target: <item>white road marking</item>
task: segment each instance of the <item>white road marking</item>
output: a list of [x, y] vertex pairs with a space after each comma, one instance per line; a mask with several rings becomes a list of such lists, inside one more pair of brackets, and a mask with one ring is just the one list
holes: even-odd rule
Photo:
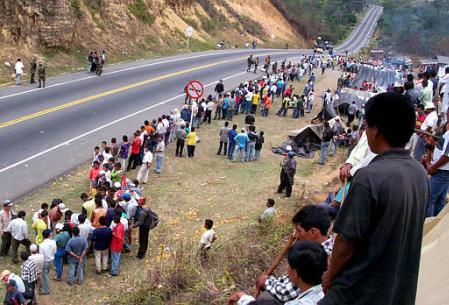
[[[48, 153], [66, 145], [69, 145], [70, 143], [80, 139], [98, 131], [113, 125], [117, 123], [130, 118], [139, 114], [165, 104], [176, 99], [183, 97], [185, 94], [183, 93], [150, 106], [132, 113], [91, 130], [84, 133], [61, 143], [50, 148], [40, 152], [8, 166], [4, 168], [0, 169], [0, 174], [8, 170], [16, 167], [27, 162], [37, 158]], [[248, 72], [244, 71], [235, 74], [222, 79], [225, 80], [230, 79]], [[205, 85], [204, 88], [209, 87], [217, 83], [217, 81], [214, 81]]]

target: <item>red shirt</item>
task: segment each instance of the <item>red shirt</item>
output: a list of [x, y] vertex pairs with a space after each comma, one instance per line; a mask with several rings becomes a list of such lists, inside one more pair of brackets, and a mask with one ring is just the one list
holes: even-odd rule
[[141, 140], [139, 137], [136, 137], [132, 143], [132, 154], [140, 154]]
[[99, 176], [100, 168], [97, 168], [97, 169], [93, 167], [92, 167], [89, 173], [89, 179], [92, 180], [96, 179], [97, 176]]
[[122, 223], [118, 223], [114, 228], [113, 230], [113, 234], [111, 242], [111, 247], [110, 247], [112, 252], [121, 252], [124, 242], [124, 227]]

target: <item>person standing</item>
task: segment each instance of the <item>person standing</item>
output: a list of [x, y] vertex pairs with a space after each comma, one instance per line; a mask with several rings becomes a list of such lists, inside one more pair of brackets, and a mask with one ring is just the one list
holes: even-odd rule
[[157, 138], [157, 144], [155, 150], [154, 155], [156, 158], [156, 167], [155, 172], [159, 174], [162, 172], [163, 162], [164, 158], [165, 144], [162, 136], [158, 135]]
[[356, 113], [357, 113], [358, 108], [355, 101], [352, 101], [352, 102], [348, 109], [348, 120], [347, 124], [349, 128], [350, 127], [352, 122], [354, 121]]
[[142, 165], [139, 170], [136, 179], [140, 182], [143, 177], [143, 184], [144, 184], [148, 183], [148, 179], [150, 167], [151, 163], [153, 159], [153, 155], [150, 150], [146, 147], [144, 149], [144, 156], [142, 160]]
[[[64, 230], [64, 225], [60, 223], [58, 223], [55, 227], [56, 234], [55, 239], [56, 246], [57, 248], [54, 257], [54, 263], [56, 275], [55, 278], [56, 281], [61, 281], [62, 276], [63, 272], [63, 261], [66, 256], [66, 253], [65, 248], [67, 243], [70, 238], [70, 236], [68, 232]], [[80, 214], [79, 218], [83, 215], [85, 220], [85, 214]]]
[[210, 97], [209, 95], [208, 100], [206, 106], [205, 114], [204, 119], [204, 123], [207, 122], [209, 124], [211, 124], [211, 120], [212, 112], [214, 105], [211, 95]]
[[126, 159], [127, 159], [129, 154], [130, 144], [128, 141], [128, 136], [124, 135], [123, 134], [122, 141], [123, 141], [120, 145], [119, 151], [118, 153], [119, 161], [121, 165], [121, 169], [124, 170], [126, 167]]
[[114, 216], [112, 234], [112, 238], [110, 247], [111, 253], [111, 270], [109, 275], [113, 276], [117, 276], [119, 274], [121, 253], [124, 243], [124, 236], [125, 232], [124, 229], [124, 225], [120, 221], [121, 217], [119, 214]]
[[235, 146], [236, 143], [235, 143], [234, 139], [237, 134], [236, 128], [237, 130], [237, 124], [233, 124], [232, 129], [229, 130], [228, 135], [228, 139], [229, 145], [227, 153], [227, 159], [231, 160], [232, 157], [234, 152]]
[[47, 225], [47, 221], [48, 211], [44, 210], [39, 214], [39, 218], [32, 224], [32, 228], [35, 230], [36, 234], [35, 243], [38, 245], [40, 245], [43, 241], [44, 240], [43, 235], [43, 231], [46, 229], [48, 229]]
[[324, 123], [324, 129], [321, 141], [321, 158], [319, 163], [317, 164], [323, 165], [326, 163], [327, 149], [327, 148], [330, 144], [333, 138], [333, 133], [328, 122], [326, 120]]
[[201, 255], [203, 259], [207, 259], [208, 257], [208, 252], [210, 251], [212, 243], [216, 241], [217, 237], [215, 232], [213, 229], [213, 220], [209, 219], [206, 219], [204, 224], [204, 228], [207, 230], [201, 235], [200, 242], [200, 249]]
[[223, 96], [224, 88], [223, 80], [219, 80], [219, 81], [216, 85], [214, 89], [215, 92], [218, 98], [218, 96]]
[[257, 72], [257, 71], [259, 64], [259, 57], [256, 57], [254, 61], [254, 74], [258, 73]]
[[21, 269], [21, 277], [24, 283], [25, 287], [25, 291], [24, 296], [26, 299], [30, 299], [35, 300], [35, 291], [37, 278], [37, 274], [38, 270], [36, 265], [33, 260], [29, 260], [30, 254], [25, 251], [20, 253], [20, 257], [23, 262]]
[[30, 63], [30, 84], [34, 84], [35, 82], [35, 76], [37, 68], [37, 64], [36, 57], [33, 57], [33, 58]]
[[38, 88], [42, 88], [41, 87], [45, 88], [46, 84], [46, 69], [42, 62], [39, 62], [38, 70], [38, 81], [39, 85]]
[[112, 237], [112, 229], [106, 226], [106, 218], [103, 216], [99, 218], [99, 226], [93, 230], [91, 237], [92, 242], [93, 240], [96, 271], [97, 275], [107, 271], [109, 250], [110, 245]]
[[175, 153], [177, 157], [183, 157], [183, 152], [185, 143], [186, 135], [185, 126], [184, 124], [179, 126], [181, 127], [177, 129], [176, 134], [176, 140], [177, 138], [176, 147], [176, 151]]
[[11, 245], [11, 233], [8, 229], [8, 225], [9, 225], [11, 221], [13, 216], [12, 210], [13, 203], [9, 200], [5, 200], [3, 203], [3, 208], [0, 212], [0, 234], [2, 238], [2, 242], [0, 252], [0, 256], [4, 256], [8, 255], [9, 249]]
[[247, 72], [250, 72], [253, 62], [253, 55], [251, 54], [247, 59]]
[[279, 187], [278, 188], [278, 193], [282, 193], [285, 188], [286, 192], [286, 197], [291, 197], [292, 189], [292, 187], [294, 183], [294, 176], [296, 172], [296, 161], [294, 158], [294, 153], [290, 150], [287, 155], [284, 159], [281, 164], [280, 183]]
[[191, 130], [187, 136], [187, 148], [188, 156], [189, 158], [193, 158], [194, 156], [196, 146], [197, 136], [195, 129], [195, 127], [192, 127]]
[[24, 66], [20, 58], [18, 58], [15, 65], [15, 69], [16, 85], [21, 85], [22, 80], [23, 76], [23, 72]]
[[19, 211], [16, 219], [11, 220], [6, 230], [11, 233], [12, 239], [11, 245], [12, 247], [12, 263], [14, 264], [18, 263], [18, 249], [20, 244], [24, 245], [29, 252], [29, 247], [31, 243], [28, 237], [28, 226], [24, 219], [26, 215], [25, 211]]
[[139, 228], [139, 245], [138, 252], [136, 257], [139, 259], [144, 259], [148, 246], [149, 232], [151, 228], [153, 219], [151, 214], [152, 214], [147, 206], [145, 200], [141, 206], [141, 210], [139, 214], [139, 217], [137, 221], [133, 226], [135, 228]]
[[[133, 141], [131, 145], [131, 155], [129, 159], [128, 165], [126, 169], [128, 171], [131, 169], [136, 169], [136, 166], [139, 165], [140, 161], [140, 151], [142, 142], [140, 138], [140, 130], [139, 130], [134, 133], [134, 137]], [[165, 130], [164, 128], [164, 132], [165, 134]]]
[[218, 150], [216, 154], [219, 155], [221, 154], [222, 148], [223, 150], [223, 155], [227, 155], [228, 138], [228, 134], [230, 130], [228, 126], [229, 126], [229, 122], [227, 120], [224, 124], [224, 127], [221, 127], [219, 131], [219, 137], [220, 143], [219, 141], [219, 146]]
[[52, 233], [50, 229], [46, 229], [43, 233], [44, 240], [39, 248], [39, 253], [44, 256], [44, 261], [42, 273], [41, 278], [41, 294], [45, 295], [50, 294], [49, 281], [49, 275], [55, 256], [57, 250], [57, 246], [55, 240], [51, 239]]
[[415, 111], [405, 96], [395, 93], [382, 93], [370, 99], [365, 108], [366, 134], [370, 150], [377, 155], [367, 166], [358, 170], [352, 181], [350, 189], [333, 225], [333, 232], [337, 234], [329, 267], [323, 276], [323, 289], [326, 294], [318, 305], [349, 304], [365, 305], [374, 303], [380, 305], [415, 304], [415, 300], [420, 262], [424, 222], [429, 195], [429, 184], [426, 173], [422, 166], [411, 157], [409, 151], [404, 148], [414, 131], [416, 118]]
[[260, 158], [262, 147], [264, 143], [264, 131], [260, 131], [255, 144], [255, 160], [258, 161], [260, 160]]
[[248, 138], [249, 140], [246, 147], [246, 161], [254, 161], [255, 159], [255, 148], [256, 142], [258, 138], [258, 135], [257, 135], [255, 126], [249, 126]]
[[67, 283], [71, 286], [74, 284], [75, 279], [75, 275], [77, 276], [78, 284], [81, 285], [84, 279], [84, 274], [86, 255], [88, 247], [88, 244], [86, 239], [79, 236], [80, 232], [78, 226], [73, 229], [73, 237], [67, 242], [66, 247], [66, 251], [68, 255], [68, 261], [70, 265], [70, 269]]
[[238, 134], [234, 137], [234, 141], [237, 146], [234, 150], [233, 158], [232, 162], [236, 162], [237, 160], [238, 155], [240, 154], [240, 162], [244, 162], [246, 154], [245, 148], [249, 140], [249, 139], [244, 128], [242, 128], [240, 133]]

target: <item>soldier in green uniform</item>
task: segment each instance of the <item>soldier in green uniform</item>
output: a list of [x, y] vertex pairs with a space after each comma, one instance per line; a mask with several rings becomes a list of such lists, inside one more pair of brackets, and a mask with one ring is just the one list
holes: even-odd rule
[[37, 67], [36, 57], [35, 57], [31, 60], [30, 65], [30, 84], [34, 84], [35, 82], [35, 75]]
[[43, 86], [45, 89], [46, 79], [46, 71], [45, 67], [42, 62], [39, 62], [38, 71], [38, 78], [39, 86], [37, 87], [41, 88]]

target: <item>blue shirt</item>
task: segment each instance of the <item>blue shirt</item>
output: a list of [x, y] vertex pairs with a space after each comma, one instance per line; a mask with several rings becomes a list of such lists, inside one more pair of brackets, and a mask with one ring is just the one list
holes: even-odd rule
[[[82, 253], [87, 250], [88, 246], [87, 240], [85, 238], [78, 236], [74, 236], [68, 241], [66, 245], [65, 250], [70, 253], [71, 252], [80, 257]], [[68, 255], [68, 261], [71, 262], [77, 262], [77, 259], [71, 255]]]
[[101, 227], [93, 230], [92, 234], [91, 239], [94, 243], [94, 249], [97, 250], [105, 250], [109, 248], [112, 237], [112, 232], [111, 228], [107, 227]]
[[231, 129], [228, 133], [229, 143], [235, 143], [234, 139], [237, 134], [237, 131], [235, 129]]
[[240, 148], [244, 148], [247, 143], [249, 140], [248, 136], [244, 133], [240, 133], [234, 137], [235, 144], [236, 143], [239, 147]]

